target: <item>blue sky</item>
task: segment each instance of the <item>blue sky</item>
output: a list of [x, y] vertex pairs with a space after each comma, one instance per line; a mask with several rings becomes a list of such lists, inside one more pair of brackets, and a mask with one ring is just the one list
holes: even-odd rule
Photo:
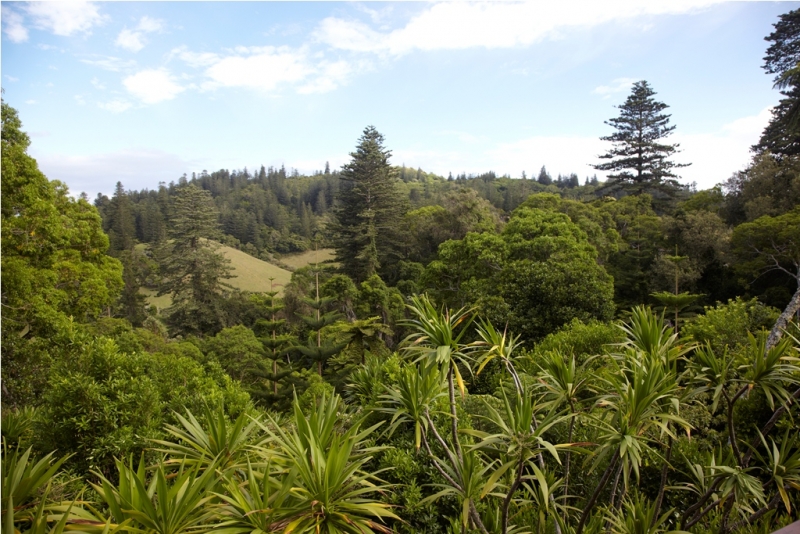
[[749, 147], [756, 141], [779, 97], [761, 66], [768, 36], [779, 15], [799, 6], [796, 2], [649, 1], [440, 3], [238, 2], [2, 2], [2, 83], [5, 100], [17, 109], [32, 140], [31, 152], [49, 178], [65, 181], [73, 192], [110, 193], [118, 180], [128, 189], [153, 188], [194, 171], [283, 165], [306, 172], [346, 163], [364, 126], [373, 125], [384, 134], [394, 162], [442, 174], [494, 172], [514, 176], [535, 175], [543, 164], [552, 174], [577, 172], [581, 178], [595, 173], [590, 166], [608, 146], [598, 138], [613, 131], [603, 121], [615, 116], [633, 81], [647, 79], [671, 112], [676, 131], [671, 139], [684, 149], [675, 159], [692, 165], [680, 171], [684, 180], [705, 188], [723, 181], [750, 161]]

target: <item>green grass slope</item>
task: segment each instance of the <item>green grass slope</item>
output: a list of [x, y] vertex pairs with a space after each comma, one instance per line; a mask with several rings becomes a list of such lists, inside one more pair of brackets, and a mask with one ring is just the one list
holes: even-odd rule
[[[274, 278], [272, 282], [274, 289], [280, 292], [285, 285], [291, 280], [291, 272], [287, 270], [253, 257], [241, 251], [221, 244], [218, 251], [231, 261], [234, 277], [225, 281], [235, 288], [245, 291], [261, 292], [270, 291], [270, 278]], [[147, 304], [156, 306], [161, 310], [171, 305], [171, 299], [168, 294], [156, 298], [156, 291], [142, 287], [141, 292], [146, 296]]]
[[315, 251], [309, 251], [293, 254], [286, 254], [281, 256], [280, 262], [294, 269], [298, 269], [314, 263], [321, 263], [329, 260], [333, 260], [335, 256], [335, 251], [331, 248], [326, 248]]

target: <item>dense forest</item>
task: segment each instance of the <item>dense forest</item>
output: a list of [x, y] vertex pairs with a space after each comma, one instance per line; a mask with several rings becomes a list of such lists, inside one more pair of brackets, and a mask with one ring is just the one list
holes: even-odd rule
[[[768, 40], [764, 68], [783, 95], [747, 166], [713, 189], [681, 185], [669, 113], [647, 81], [636, 82], [609, 125], [608, 148], [595, 166], [607, 179], [571, 175], [498, 176], [493, 172], [445, 177], [394, 163], [386, 138], [372, 125], [364, 129], [346, 165], [305, 175], [282, 167], [201, 172], [151, 190], [134, 191], [117, 182], [113, 196], [72, 197], [64, 184], [44, 176], [28, 153], [29, 140], [16, 109], [2, 103], [2, 522], [4, 534], [116, 533], [188, 534], [347, 533], [548, 533], [771, 532], [800, 518], [800, 327], [800, 14], [800, 9], [781, 16]], [[290, 283], [261, 294], [234, 289], [231, 262], [219, 252], [222, 244], [279, 266], [294, 253], [332, 248], [335, 259], [294, 268]], [[167, 308], [147, 304], [146, 293], [170, 296]]]

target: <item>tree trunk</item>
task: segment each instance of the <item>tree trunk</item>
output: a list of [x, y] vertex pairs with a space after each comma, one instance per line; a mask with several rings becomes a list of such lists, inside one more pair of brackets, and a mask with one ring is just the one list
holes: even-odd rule
[[582, 534], [585, 523], [601, 492], [607, 483], [619, 457], [619, 451], [617, 450], [612, 457], [608, 466], [591, 497], [584, 510], [576, 530], [576, 534]]
[[453, 447], [459, 459], [462, 459], [462, 453], [458, 436], [458, 424], [455, 397], [453, 378], [454, 368], [453, 370], [454, 363], [451, 359], [448, 375], [448, 383], [450, 407], [452, 421], [452, 425]]
[[661, 479], [658, 496], [656, 501], [655, 512], [653, 519], [653, 525], [654, 527], [658, 518], [663, 501], [670, 459], [673, 440], [671, 436], [668, 436], [668, 444], [663, 467], [662, 465]]
[[800, 308], [800, 270], [798, 273], [798, 288], [791, 300], [777, 320], [770, 333], [767, 340], [765, 349], [768, 351], [775, 346], [782, 336], [783, 332], [791, 318]]

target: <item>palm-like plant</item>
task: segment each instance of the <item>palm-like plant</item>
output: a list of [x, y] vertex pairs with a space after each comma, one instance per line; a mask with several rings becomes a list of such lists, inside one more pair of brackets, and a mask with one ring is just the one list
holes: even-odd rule
[[219, 508], [219, 513], [224, 522], [214, 528], [215, 534], [266, 534], [286, 527], [288, 521], [278, 519], [285, 502], [289, 497], [295, 482], [295, 471], [279, 479], [271, 475], [271, 464], [266, 462], [264, 472], [255, 471], [249, 461], [246, 472], [246, 479], [244, 483], [233, 477], [226, 477], [224, 483], [225, 493], [216, 493], [222, 504]]
[[629, 322], [619, 325], [628, 337], [621, 345], [624, 349], [631, 349], [662, 360], [664, 364], [674, 369], [677, 360], [694, 349], [694, 343], [683, 343], [674, 329], [668, 326], [664, 320], [663, 316], [656, 315], [649, 307], [638, 306], [632, 309]]
[[5, 445], [2, 464], [2, 511], [4, 532], [13, 532], [16, 524], [30, 522], [35, 514], [33, 507], [45, 500], [39, 494], [40, 490], [48, 487], [59, 469], [69, 456], [54, 460], [53, 452], [37, 460], [31, 457], [31, 447], [21, 453], [18, 447], [11, 453]]
[[768, 446], [764, 436], [758, 433], [765, 450], [764, 455], [756, 454], [760, 461], [769, 468], [772, 481], [775, 485], [781, 500], [789, 513], [791, 513], [791, 501], [786, 490], [793, 489], [800, 492], [800, 443], [797, 432], [792, 432], [787, 428], [779, 446], [773, 439], [769, 439], [772, 446]]
[[[579, 402], [579, 396], [587, 383], [586, 377], [579, 374], [574, 355], [568, 363], [564, 356], [559, 351], [554, 351], [545, 354], [537, 363], [540, 369], [539, 379], [546, 391], [546, 401], [556, 409], [565, 403], [569, 405], [570, 411], [570, 421], [568, 431], [567, 443], [572, 445], [575, 420], [577, 416], [577, 406]], [[571, 454], [568, 448], [565, 454], [563, 493], [565, 498], [568, 494]]]
[[631, 497], [624, 499], [620, 510], [611, 509], [607, 511], [606, 517], [610, 527], [609, 532], [616, 534], [647, 534], [682, 533], [686, 531], [670, 529], [667, 521], [673, 510], [667, 511], [660, 515], [657, 504], [636, 493]]
[[569, 517], [566, 513], [568, 508], [555, 502], [554, 496], [563, 484], [564, 479], [557, 479], [552, 472], [538, 468], [533, 462], [529, 462], [528, 467], [532, 472], [522, 484], [536, 510], [536, 530], [538, 534], [545, 531], [548, 522], [551, 518], [556, 521], [557, 529], [564, 527], [560, 523]]
[[404, 323], [414, 331], [406, 338], [405, 350], [415, 356], [414, 362], [424, 361], [446, 367], [452, 424], [452, 433], [453, 445], [457, 453], [461, 453], [458, 431], [454, 387], [454, 377], [463, 396], [465, 391], [464, 382], [457, 364], [459, 362], [470, 368], [464, 352], [465, 346], [460, 343], [473, 319], [472, 309], [462, 308], [452, 314], [448, 309], [439, 310], [431, 302], [427, 295], [411, 297], [412, 304], [407, 306], [414, 316]]
[[437, 399], [445, 394], [444, 378], [437, 365], [422, 365], [418, 367], [409, 365], [403, 368], [398, 378], [397, 386], [388, 389], [386, 394], [382, 395], [381, 399], [384, 406], [383, 411], [393, 414], [389, 429], [391, 433], [401, 424], [408, 423], [414, 424], [415, 438], [415, 446], [419, 450], [424, 433], [432, 424], [430, 417], [430, 411]]
[[606, 415], [597, 420], [601, 428], [600, 445], [593, 469], [605, 457], [612, 455], [607, 469], [585, 508], [578, 526], [579, 534], [600, 492], [607, 482], [610, 474], [619, 461], [626, 487], [631, 469], [638, 478], [644, 451], [649, 449], [655, 435], [667, 435], [671, 440], [675, 437], [670, 424], [676, 424], [689, 431], [690, 425], [678, 415], [680, 406], [679, 389], [670, 359], [658, 347], [652, 346], [648, 353], [630, 348], [616, 360], [616, 372], [605, 380], [609, 393], [600, 397], [599, 406], [606, 408]]
[[518, 392], [522, 392], [522, 385], [520, 379], [513, 363], [514, 357], [514, 352], [522, 345], [519, 343], [520, 335], [514, 336], [510, 334], [505, 330], [501, 333], [488, 321], [484, 320], [480, 320], [476, 330], [481, 339], [472, 345], [480, 351], [476, 374], [480, 374], [487, 364], [496, 359], [501, 360], [514, 381], [515, 386]]
[[136, 469], [118, 460], [116, 462], [119, 474], [119, 483], [115, 485], [99, 473], [95, 473], [101, 482], [92, 486], [107, 506], [113, 522], [119, 524], [126, 521], [138, 531], [155, 534], [196, 534], [209, 531], [213, 528], [208, 522], [215, 514], [214, 507], [208, 505], [215, 497], [212, 490], [217, 482], [216, 462], [206, 465], [203, 471], [203, 464], [195, 463], [193, 467], [185, 468], [181, 465], [176, 474], [167, 477], [164, 463], [158, 463], [151, 479], [147, 480], [143, 458]]
[[177, 439], [177, 442], [158, 440], [151, 440], [162, 447], [154, 450], [165, 453], [172, 457], [166, 465], [198, 465], [206, 468], [212, 465], [224, 471], [241, 465], [247, 453], [247, 447], [253, 439], [255, 431], [258, 427], [257, 420], [252, 418], [248, 413], [244, 412], [230, 425], [224, 411], [223, 406], [219, 405], [215, 410], [205, 406], [205, 425], [200, 423], [188, 409], [186, 418], [176, 413], [175, 415], [182, 426], [166, 425], [165, 430]]
[[544, 416], [537, 426], [533, 424], [536, 412], [534, 397], [529, 391], [523, 391], [522, 395], [515, 396], [511, 402], [503, 390], [503, 414], [486, 402], [485, 407], [488, 413], [487, 417], [499, 431], [492, 434], [479, 431], [468, 431], [482, 440], [473, 448], [489, 452], [501, 458], [501, 464], [488, 480], [493, 483], [513, 468], [512, 480], [504, 497], [502, 506], [501, 531], [505, 534], [508, 528], [508, 513], [514, 494], [523, 482], [526, 463], [543, 451], [547, 451], [560, 463], [557, 449], [568, 445], [554, 445], [543, 438], [544, 434], [563, 419], [553, 410]]
[[453, 466], [443, 465], [448, 484], [438, 485], [442, 490], [422, 500], [421, 504], [435, 501], [444, 496], [454, 496], [459, 499], [461, 506], [461, 513], [462, 533], [466, 530], [470, 520], [483, 532], [487, 532], [478, 514], [475, 504], [498, 486], [497, 477], [488, 475], [493, 469], [495, 462], [485, 462], [477, 450], [473, 449], [464, 452], [462, 456], [456, 459]]
[[271, 474], [281, 480], [287, 477], [293, 480], [290, 491], [273, 517], [284, 528], [284, 532], [311, 532], [363, 534], [377, 532], [391, 532], [388, 528], [374, 520], [398, 519], [388, 505], [369, 498], [370, 494], [389, 488], [376, 476], [379, 472], [370, 473], [365, 467], [381, 447], [365, 447], [365, 441], [379, 424], [362, 431], [358, 421], [344, 432], [336, 428], [342, 406], [338, 397], [323, 398], [318, 401], [317, 409], [306, 418], [296, 399], [294, 403], [294, 428], [290, 433], [278, 427], [261, 426], [271, 437], [274, 449], [260, 449], [263, 454], [271, 459], [275, 468]]

